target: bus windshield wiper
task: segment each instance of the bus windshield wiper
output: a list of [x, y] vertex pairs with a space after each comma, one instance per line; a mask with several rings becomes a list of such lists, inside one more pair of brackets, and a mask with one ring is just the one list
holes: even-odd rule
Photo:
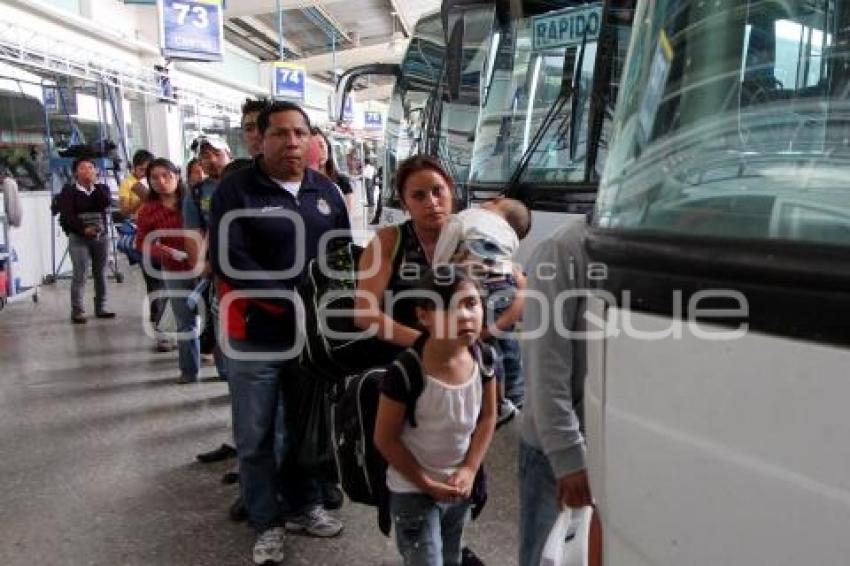
[[[566, 116], [567, 120], [567, 136], [571, 158], [574, 157], [576, 141], [574, 143], [575, 132], [574, 125], [579, 108], [578, 97], [580, 90], [581, 71], [585, 54], [587, 35], [586, 30], [576, 59], [565, 55], [561, 87], [556, 99], [548, 111], [531, 141], [521, 157], [515, 170], [510, 179], [504, 193], [509, 194], [514, 194], [534, 155], [543, 139], [557, 116], [561, 113], [568, 102], [572, 101], [570, 114]], [[527, 119], [532, 119], [529, 115]]]
[[576, 124], [577, 119], [580, 106], [581, 90], [581, 77], [585, 52], [587, 33], [585, 30], [581, 48], [576, 65], [576, 70], [574, 74], [574, 83], [572, 87], [571, 109], [568, 134], [569, 144], [569, 152], [570, 160], [574, 162], [578, 144], [578, 137], [579, 129]]

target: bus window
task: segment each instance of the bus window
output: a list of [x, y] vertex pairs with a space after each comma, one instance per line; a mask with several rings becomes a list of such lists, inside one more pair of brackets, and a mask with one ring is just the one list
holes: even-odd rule
[[455, 38], [463, 43], [458, 44], [459, 88], [457, 93], [450, 93], [449, 66], [446, 56], [445, 38], [439, 13], [423, 17], [417, 24], [402, 63], [402, 79], [396, 84], [389, 109], [386, 132], [387, 148], [387, 166], [385, 172], [388, 190], [384, 191], [383, 206], [396, 209], [401, 208], [393, 188], [393, 173], [400, 162], [415, 153], [426, 153], [437, 157], [455, 181], [459, 199], [463, 198], [464, 186], [468, 178], [472, 142], [474, 138], [480, 104], [481, 84], [495, 19], [495, 7], [491, 5], [477, 5], [463, 11]]
[[[534, 185], [564, 186], [569, 184], [595, 182], [600, 178], [595, 166], [604, 162], [607, 143], [588, 143], [592, 133], [589, 120], [599, 45], [598, 28], [587, 37], [576, 37], [571, 41], [543, 44], [535, 34], [537, 26], [570, 21], [574, 16], [601, 18], [603, 3], [580, 4], [562, 1], [560, 9], [551, 9], [511, 21], [510, 28], [501, 30], [498, 35], [499, 43], [491, 48], [485, 97], [479, 119], [478, 133], [472, 159], [470, 184], [480, 187], [489, 185], [502, 188], [511, 180], [523, 159], [529, 162], [518, 181]], [[613, 106], [631, 26], [631, 6], [622, 7], [622, 1], [608, 4], [608, 20], [604, 30], [610, 62], [609, 81], [599, 96], [608, 107]], [[565, 106], [552, 120], [548, 113], [565, 93], [562, 85], [570, 83]], [[606, 140], [610, 127], [610, 114], [603, 113], [603, 131], [596, 135]]]
[[838, 50], [846, 31], [835, 18], [844, 11], [824, 2], [749, 3], [746, 11], [731, 3], [717, 6], [674, 1], [641, 4], [642, 13], [635, 17], [652, 31], [635, 38], [613, 127], [618, 141], [613, 153], [609, 155], [597, 208], [600, 227], [634, 230], [661, 235], [676, 234], [706, 237], [765, 239], [841, 245], [849, 245], [850, 196], [846, 182], [850, 169], [850, 155], [844, 93], [850, 75]]

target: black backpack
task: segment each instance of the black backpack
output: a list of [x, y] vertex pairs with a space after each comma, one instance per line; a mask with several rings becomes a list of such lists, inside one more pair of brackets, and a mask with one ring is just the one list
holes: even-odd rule
[[[386, 484], [387, 463], [373, 443], [381, 381], [391, 368], [400, 371], [408, 378], [404, 381], [409, 385], [406, 415], [411, 427], [416, 427], [414, 414], [416, 402], [424, 387], [424, 376], [422, 370], [420, 354], [427, 336], [423, 335], [415, 344], [401, 353], [389, 366], [370, 369], [363, 373], [347, 378], [331, 412], [331, 429], [335, 461], [342, 488], [352, 502], [378, 507], [378, 524], [382, 533], [389, 536], [391, 524], [389, 512], [389, 491]], [[492, 376], [494, 372], [494, 355], [490, 346], [479, 342], [472, 350], [478, 362], [481, 376]], [[486, 502], [486, 478], [483, 465], [476, 476], [472, 494], [473, 506], [473, 517], [478, 517]]]
[[[353, 316], [339, 316], [340, 313], [351, 313], [355, 306], [358, 261], [364, 249], [349, 241], [331, 250], [323, 256], [324, 267], [318, 258], [309, 262], [303, 278], [296, 289], [304, 305], [304, 329], [306, 337], [305, 346], [300, 355], [299, 362], [303, 369], [333, 384], [340, 384], [349, 376], [360, 373], [370, 368], [389, 364], [401, 352], [399, 348], [367, 333], [355, 326]], [[395, 263], [401, 256], [396, 248], [393, 257]], [[328, 267], [334, 273], [326, 273]]]

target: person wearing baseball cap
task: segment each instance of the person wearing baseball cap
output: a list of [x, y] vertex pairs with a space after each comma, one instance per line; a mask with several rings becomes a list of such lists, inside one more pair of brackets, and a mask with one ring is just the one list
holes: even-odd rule
[[[210, 136], [202, 136], [193, 141], [191, 148], [196, 154], [203, 169], [207, 176], [205, 180], [191, 188], [183, 203], [183, 211], [184, 227], [188, 230], [194, 230], [205, 236], [208, 229], [211, 200], [225, 169], [232, 159], [232, 155], [229, 145], [221, 138]], [[189, 254], [191, 263], [196, 266], [205, 260], [196, 242], [192, 241], [187, 250]]]
[[[226, 168], [232, 159], [231, 149], [225, 140], [212, 136], [202, 136], [193, 141], [191, 148], [196, 154], [201, 165], [207, 176], [202, 182], [190, 187], [183, 201], [182, 212], [184, 229], [196, 237], [186, 237], [186, 248], [189, 264], [204, 277], [209, 277], [211, 272], [208, 266], [206, 251], [212, 199]], [[215, 361], [219, 377], [226, 380], [226, 371], [224, 359], [218, 354]]]

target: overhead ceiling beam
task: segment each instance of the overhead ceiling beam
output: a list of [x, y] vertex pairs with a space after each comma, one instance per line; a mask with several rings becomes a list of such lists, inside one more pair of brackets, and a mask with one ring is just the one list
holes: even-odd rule
[[395, 11], [400, 22], [403, 30], [406, 37], [410, 37], [412, 32], [413, 27], [415, 24], [408, 8], [407, 3], [403, 0], [390, 0], [393, 11]]
[[[240, 0], [228, 3], [224, 13], [226, 18], [231, 18], [272, 13], [277, 9], [274, 0]], [[320, 4], [325, 5], [341, 2], [346, 0], [280, 0], [280, 7], [285, 10], [306, 8], [316, 6]]]
[[[398, 50], [392, 50], [386, 42], [374, 45], [358, 47], [337, 52], [335, 65], [339, 68], [346, 69], [368, 63], [399, 63], [407, 47], [407, 39], [399, 43]], [[326, 72], [333, 72], [334, 57], [329, 53], [298, 59], [291, 62], [304, 66], [308, 73], [315, 74]]]
[[[259, 33], [263, 35], [265, 39], [273, 45], [277, 47], [279, 40], [279, 36], [278, 31], [267, 25], [257, 18], [252, 16], [245, 16], [240, 18], [240, 21]], [[301, 49], [290, 41], [288, 41], [284, 36], [284, 48], [294, 53], [300, 55]]]
[[240, 28], [234, 28], [227, 22], [225, 29], [227, 33], [226, 37], [229, 42], [257, 55], [257, 49], [261, 52], [260, 58], [264, 60], [274, 60], [277, 56], [277, 50], [273, 46], [269, 45], [260, 38], [246, 35], [244, 31]]
[[347, 42], [351, 43], [352, 41], [349, 33], [335, 17], [326, 9], [320, 5], [313, 7], [334, 29], [338, 35]]

